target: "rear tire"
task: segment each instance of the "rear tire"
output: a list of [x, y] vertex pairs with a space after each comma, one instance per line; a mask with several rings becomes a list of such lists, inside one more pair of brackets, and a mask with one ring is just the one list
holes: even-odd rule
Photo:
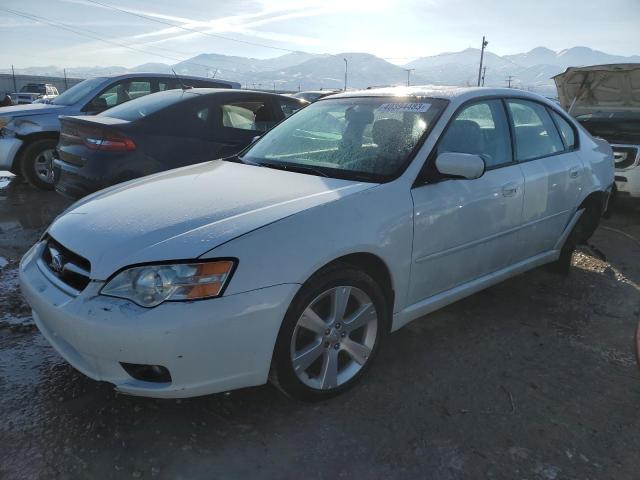
[[53, 165], [53, 152], [58, 142], [53, 139], [41, 139], [28, 144], [22, 153], [20, 160], [20, 171], [25, 180], [35, 188], [42, 190], [54, 190]]
[[305, 401], [320, 401], [337, 395], [352, 387], [370, 367], [381, 342], [389, 330], [390, 308], [380, 287], [369, 275], [347, 264], [338, 264], [314, 274], [302, 287], [292, 302], [284, 318], [276, 343], [269, 381], [288, 396]]

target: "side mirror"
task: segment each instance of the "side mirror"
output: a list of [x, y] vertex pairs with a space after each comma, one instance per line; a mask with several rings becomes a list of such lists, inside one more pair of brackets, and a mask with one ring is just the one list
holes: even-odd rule
[[486, 168], [484, 159], [478, 155], [453, 152], [440, 153], [436, 159], [436, 169], [442, 174], [447, 176], [458, 177], [471, 180], [481, 177], [484, 173]]

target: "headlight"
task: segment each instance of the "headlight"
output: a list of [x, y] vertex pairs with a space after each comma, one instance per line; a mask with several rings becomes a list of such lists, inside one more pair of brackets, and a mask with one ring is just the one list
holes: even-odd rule
[[215, 297], [221, 294], [233, 271], [235, 262], [231, 260], [221, 260], [217, 261], [179, 264], [153, 265], [134, 267], [122, 271], [109, 281], [101, 290], [102, 295], [128, 299], [143, 307], [154, 307], [165, 301], [184, 301]]

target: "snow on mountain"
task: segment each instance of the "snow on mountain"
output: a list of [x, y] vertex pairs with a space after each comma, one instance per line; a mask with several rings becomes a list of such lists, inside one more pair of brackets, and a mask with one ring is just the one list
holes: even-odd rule
[[[170, 72], [172, 67], [178, 74], [220, 78], [239, 82], [251, 88], [287, 90], [327, 88], [342, 88], [344, 84], [345, 58], [348, 62], [348, 87], [353, 88], [364, 88], [369, 86], [402, 85], [406, 83], [407, 75], [406, 68], [416, 69], [411, 72], [411, 84], [476, 85], [477, 81], [480, 53], [479, 49], [469, 48], [459, 52], [451, 52], [418, 58], [402, 66], [395, 65], [373, 55], [365, 53], [343, 53], [335, 55], [294, 52], [273, 58], [259, 59], [218, 54], [201, 54], [171, 66], [163, 63], [148, 63], [130, 69], [118, 66], [67, 68], [67, 76], [72, 77], [85, 77], [129, 72]], [[512, 85], [547, 92], [555, 88], [551, 77], [563, 71], [568, 67], [612, 63], [640, 63], [640, 56], [627, 57], [612, 55], [586, 47], [579, 46], [556, 52], [544, 47], [536, 47], [528, 52], [501, 56], [485, 50], [484, 63], [486, 70], [485, 85], [490, 86], [505, 86], [507, 77], [512, 76]], [[17, 69], [16, 73], [63, 76], [62, 68], [53, 66]]]

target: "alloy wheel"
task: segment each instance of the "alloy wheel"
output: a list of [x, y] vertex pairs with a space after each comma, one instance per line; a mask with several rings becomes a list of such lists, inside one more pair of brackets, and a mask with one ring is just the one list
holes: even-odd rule
[[53, 159], [54, 149], [46, 149], [39, 153], [36, 157], [34, 162], [34, 166], [35, 172], [38, 178], [42, 181], [48, 184], [52, 184], [54, 180], [53, 165]]
[[290, 357], [295, 374], [305, 385], [318, 390], [330, 390], [348, 382], [368, 362], [375, 344], [378, 333], [378, 313], [372, 300], [364, 291], [352, 286], [338, 286], [325, 291], [318, 296], [306, 307], [296, 323], [291, 340]]

